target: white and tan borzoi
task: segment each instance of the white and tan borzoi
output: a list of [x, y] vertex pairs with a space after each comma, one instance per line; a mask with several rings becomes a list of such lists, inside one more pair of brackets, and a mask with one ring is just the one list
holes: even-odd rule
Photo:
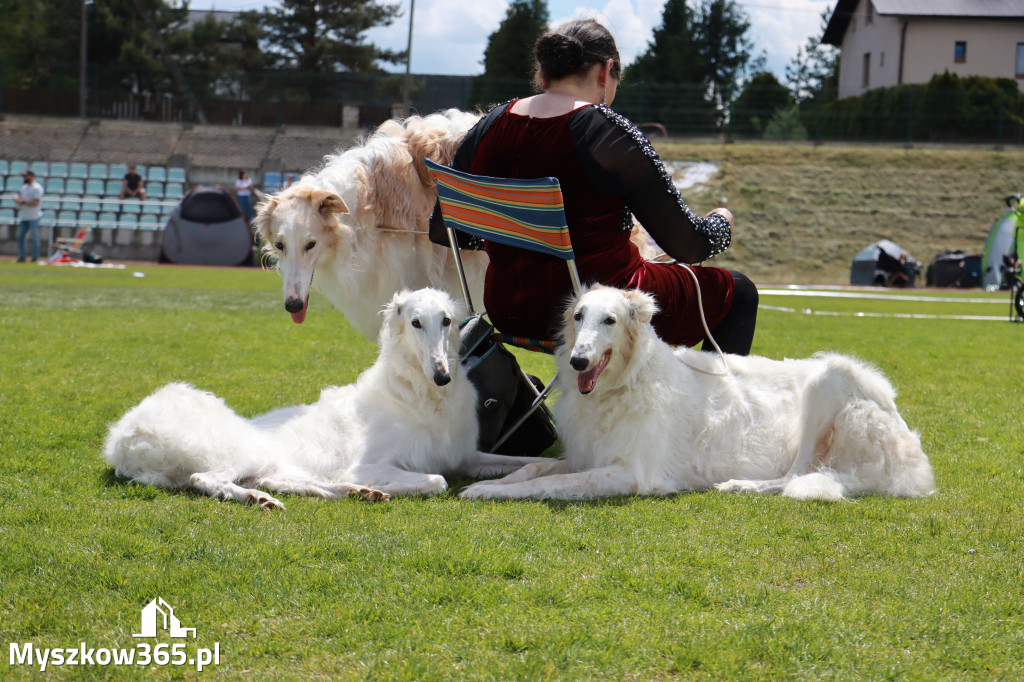
[[[424, 157], [449, 165], [457, 146], [479, 116], [454, 109], [441, 113], [384, 123], [363, 143], [326, 158], [320, 168], [259, 205], [253, 227], [264, 243], [264, 251], [275, 259], [283, 281], [285, 308], [299, 324], [305, 319], [311, 285], [321, 292], [366, 338], [375, 339], [380, 325], [379, 309], [399, 290], [434, 287], [462, 297], [458, 277], [450, 250], [428, 241], [428, 221], [436, 200], [436, 187], [423, 162]], [[488, 260], [484, 251], [465, 251], [463, 259], [473, 300], [482, 300], [483, 279]]]
[[210, 496], [272, 508], [283, 508], [282, 503], [263, 490], [331, 498], [352, 495], [382, 500], [391, 495], [435, 494], [448, 488], [444, 474], [484, 477], [508, 473], [538, 458], [504, 456], [477, 452], [476, 392], [454, 357], [458, 346], [457, 321], [462, 312], [446, 293], [427, 289], [396, 294], [383, 313], [379, 359], [350, 386], [325, 388], [316, 404], [281, 408], [248, 420], [238, 415], [218, 397], [177, 382], [159, 389], [111, 426], [103, 453], [118, 475], [142, 483], [175, 488], [189, 487]]
[[933, 471], [918, 439], [897, 412], [894, 388], [879, 372], [851, 358], [825, 353], [810, 359], [777, 361], [761, 357], [725, 356], [729, 371], [723, 376], [720, 356], [685, 348], [673, 349], [657, 337], [650, 324], [656, 305], [648, 294], [598, 287], [583, 293], [566, 312], [563, 346], [557, 360], [563, 391], [553, 410], [565, 451], [564, 459], [529, 465], [501, 480], [478, 482], [461, 492], [464, 498], [552, 498], [575, 499], [631, 494], [657, 495], [704, 489], [779, 493], [792, 498], [834, 500], [861, 494], [921, 496], [933, 493]]

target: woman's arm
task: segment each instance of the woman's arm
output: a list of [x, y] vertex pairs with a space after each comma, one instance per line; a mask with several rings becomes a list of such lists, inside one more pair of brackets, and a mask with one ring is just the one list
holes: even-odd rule
[[649, 141], [637, 127], [605, 106], [600, 105], [580, 110], [569, 122], [589, 176], [599, 191], [623, 197], [629, 209], [647, 231], [668, 255], [681, 262], [692, 263], [700, 262], [724, 251], [731, 244], [732, 214], [726, 209], [716, 209], [702, 218], [693, 213], [683, 200]]

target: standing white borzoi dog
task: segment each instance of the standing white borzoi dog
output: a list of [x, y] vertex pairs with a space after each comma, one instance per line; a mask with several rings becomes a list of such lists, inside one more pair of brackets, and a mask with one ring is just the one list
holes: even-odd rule
[[[429, 242], [428, 222], [436, 200], [436, 187], [423, 162], [424, 157], [449, 165], [457, 147], [479, 116], [453, 109], [439, 114], [386, 122], [362, 144], [326, 158], [322, 167], [259, 205], [253, 225], [282, 276], [285, 307], [297, 324], [305, 319], [311, 285], [320, 291], [366, 338], [376, 338], [380, 323], [379, 311], [397, 290], [433, 287], [461, 296], [457, 271], [449, 249]], [[467, 251], [462, 255], [473, 300], [482, 300], [483, 280], [488, 260], [484, 251]]]
[[[933, 471], [918, 439], [897, 412], [894, 389], [878, 371], [848, 357], [826, 353], [810, 359], [777, 361], [757, 356], [720, 356], [683, 347], [674, 350], [656, 336], [649, 322], [656, 309], [653, 297], [643, 293], [598, 287], [583, 293], [566, 312], [563, 345], [557, 359], [563, 392], [553, 409], [566, 458], [527, 466], [501, 480], [478, 482], [461, 492], [464, 498], [554, 498], [575, 499], [632, 494], [658, 495], [706, 489], [776, 493], [799, 499], [838, 500], [848, 495], [879, 494], [912, 497], [933, 493]], [[724, 358], [729, 371], [721, 372]]]
[[476, 391], [457, 362], [459, 307], [443, 292], [429, 289], [398, 293], [384, 310], [379, 359], [350, 386], [325, 388], [317, 403], [278, 409], [253, 419], [241, 418], [216, 396], [176, 382], [154, 392], [109, 429], [103, 455], [121, 477], [164, 487], [189, 487], [213, 497], [283, 509], [283, 503], [260, 489], [330, 498], [354, 495], [370, 499], [386, 499], [391, 495], [435, 494], [448, 488], [443, 474], [459, 474], [477, 478], [508, 473], [539, 458], [504, 456], [477, 452]]

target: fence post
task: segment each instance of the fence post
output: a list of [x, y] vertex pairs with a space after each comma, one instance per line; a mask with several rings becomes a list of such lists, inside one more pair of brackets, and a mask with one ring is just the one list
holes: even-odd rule
[[997, 121], [997, 141], [996, 150], [1003, 150], [1003, 127], [1004, 117], [1003, 112], [1005, 91], [1001, 90], [999, 92], [999, 99], [997, 113], [998, 118]]
[[824, 85], [818, 93], [817, 102], [816, 139], [816, 144], [820, 146], [823, 144], [823, 106], [825, 90]]
[[908, 103], [906, 129], [907, 133], [906, 146], [912, 146], [913, 107], [913, 102], [915, 86], [911, 85], [908, 90]]

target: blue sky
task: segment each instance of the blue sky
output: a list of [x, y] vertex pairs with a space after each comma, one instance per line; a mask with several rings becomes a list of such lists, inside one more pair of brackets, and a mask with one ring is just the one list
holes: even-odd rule
[[[488, 36], [497, 29], [506, 12], [508, 0], [412, 0], [415, 4], [413, 22], [412, 72], [471, 76], [481, 73], [483, 54]], [[820, 14], [828, 7], [834, 6], [834, 0], [737, 0], [751, 20], [750, 38], [754, 44], [754, 55], [766, 54], [768, 69], [783, 80], [785, 68], [810, 35], [819, 33], [821, 23]], [[646, 49], [655, 28], [660, 24], [664, 0], [600, 0], [588, 6], [573, 0], [548, 0], [549, 13], [554, 24], [582, 13], [598, 18], [613, 32], [625, 65]], [[410, 0], [399, 0], [404, 12], [392, 26], [375, 29], [367, 33], [367, 40], [384, 48], [404, 50], [408, 39]], [[191, 0], [192, 9], [255, 10], [277, 3], [254, 0]]]

